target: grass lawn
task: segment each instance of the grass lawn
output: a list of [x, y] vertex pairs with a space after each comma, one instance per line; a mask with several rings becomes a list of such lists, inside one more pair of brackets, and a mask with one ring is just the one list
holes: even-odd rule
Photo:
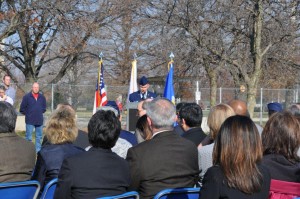
[[[25, 139], [25, 131], [17, 131], [16, 134], [17, 134]], [[32, 140], [35, 145], [35, 132], [33, 132], [32, 135]]]

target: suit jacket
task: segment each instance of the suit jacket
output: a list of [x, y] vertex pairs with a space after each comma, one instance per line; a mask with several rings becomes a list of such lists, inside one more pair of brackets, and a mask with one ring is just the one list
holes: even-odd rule
[[196, 128], [191, 128], [182, 135], [182, 137], [183, 137], [191, 141], [197, 146], [205, 139], [206, 135], [203, 131], [201, 127], [194, 127]]
[[64, 160], [58, 178], [58, 182], [54, 198], [60, 199], [75, 198], [94, 199], [98, 197], [108, 196], [121, 194], [127, 191], [130, 181], [129, 167], [127, 162], [109, 149], [95, 148], [92, 147], [89, 151], [73, 156]]
[[84, 152], [84, 149], [77, 147], [70, 143], [67, 143], [63, 144], [54, 144], [44, 145], [38, 153], [38, 155], [34, 173], [31, 179], [33, 180], [37, 180], [39, 181], [41, 186], [41, 190], [43, 190], [44, 185], [46, 184], [51, 180], [58, 177], [58, 174], [64, 159], [73, 155]]
[[[140, 91], [136, 91], [136, 92], [130, 94], [129, 97], [129, 101], [132, 102], [138, 102], [143, 100], [141, 97], [141, 93]], [[157, 96], [155, 93], [148, 91], [147, 90], [147, 94], [146, 99], [151, 98], [156, 98]]]
[[200, 194], [199, 198], [208, 199], [263, 199], [268, 199], [270, 186], [270, 180], [271, 182], [270, 174], [267, 168], [261, 165], [258, 165], [258, 168], [263, 177], [263, 181], [261, 190], [259, 192], [251, 194], [247, 194], [237, 189], [229, 187], [227, 183], [226, 184], [226, 179], [224, 174], [220, 166], [214, 166], [208, 169], [204, 177], [203, 182], [203, 186], [201, 187]]
[[33, 143], [28, 141], [14, 133], [0, 133], [0, 155], [1, 159], [0, 164], [0, 182], [5, 182], [22, 181], [29, 180], [35, 165], [36, 155], [35, 147]]
[[199, 171], [198, 162], [198, 154], [197, 147], [187, 140], [181, 137], [172, 131], [165, 131], [167, 132], [162, 132], [156, 135], [150, 140], [145, 141], [136, 146], [131, 148], [128, 150], [127, 159], [129, 163], [131, 172], [131, 177], [132, 181], [130, 186], [130, 190], [137, 190], [142, 198], [153, 198], [154, 195], [160, 191], [167, 188], [186, 187], [191, 187], [195, 185], [198, 180]]

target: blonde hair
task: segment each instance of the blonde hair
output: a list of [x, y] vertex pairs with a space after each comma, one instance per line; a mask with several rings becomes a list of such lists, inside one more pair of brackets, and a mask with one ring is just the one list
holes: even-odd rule
[[215, 106], [210, 110], [207, 121], [208, 126], [210, 129], [210, 135], [213, 140], [215, 139], [219, 131], [221, 126], [226, 119], [231, 116], [235, 115], [235, 114], [234, 110], [228, 105], [222, 103]]
[[74, 142], [78, 134], [78, 129], [76, 123], [76, 116], [75, 111], [70, 107], [65, 105], [61, 105], [63, 106], [58, 107], [51, 115], [46, 125], [45, 131], [46, 133], [45, 134], [49, 142], [53, 144], [58, 144], [70, 142]]

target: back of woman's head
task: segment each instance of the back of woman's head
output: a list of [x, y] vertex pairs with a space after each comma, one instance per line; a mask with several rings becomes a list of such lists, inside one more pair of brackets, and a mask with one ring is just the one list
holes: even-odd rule
[[152, 135], [152, 132], [147, 120], [147, 115], [145, 115], [141, 116], [137, 121], [136, 126], [136, 132], [140, 134], [144, 140], [148, 140], [151, 139]]
[[283, 112], [279, 112], [275, 114], [270, 118], [266, 124], [262, 133], [263, 153], [266, 154], [281, 154], [291, 162], [295, 162], [300, 161], [300, 158], [296, 155], [300, 145], [300, 127], [299, 120], [289, 112], [285, 111]]
[[223, 171], [227, 181], [229, 187], [236, 188], [245, 193], [251, 194], [260, 191], [262, 184], [262, 176], [257, 167], [257, 163], [261, 161], [262, 155], [262, 149], [260, 137], [256, 127], [252, 120], [249, 117], [237, 115], [236, 116], [232, 116], [226, 119], [222, 125], [218, 134], [215, 140], [215, 144], [213, 154], [213, 161], [214, 165], [220, 165]]
[[47, 122], [45, 130], [48, 141], [53, 144], [57, 144], [70, 142], [74, 142], [78, 134], [78, 129], [76, 123], [76, 115], [74, 110], [68, 107], [63, 106], [61, 107], [56, 109], [51, 115]]
[[229, 105], [225, 104], [219, 104], [215, 106], [210, 110], [207, 121], [208, 126], [210, 129], [210, 134], [212, 139], [215, 139], [219, 131], [221, 126], [226, 119], [231, 116], [235, 115], [235, 113], [234, 111]]

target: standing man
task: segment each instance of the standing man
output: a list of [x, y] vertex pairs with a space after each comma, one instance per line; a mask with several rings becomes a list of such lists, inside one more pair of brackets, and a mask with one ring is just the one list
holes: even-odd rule
[[149, 86], [150, 86], [148, 81], [146, 77], [144, 76], [140, 79], [139, 84], [139, 86], [140, 90], [130, 94], [129, 97], [129, 101], [132, 102], [137, 102], [150, 98], [155, 98], [158, 96], [155, 93], [148, 91]]
[[10, 87], [11, 82], [11, 78], [10, 76], [6, 74], [5, 76], [4, 74], [3, 80], [3, 84], [5, 88], [6, 89], [5, 94], [11, 98], [14, 103], [15, 101], [16, 90], [11, 86]]
[[32, 133], [34, 128], [35, 128], [36, 136], [36, 152], [40, 151], [41, 145], [42, 134], [43, 122], [43, 114], [46, 110], [46, 100], [44, 96], [40, 93], [39, 92], [39, 85], [36, 81], [32, 86], [32, 90], [23, 97], [22, 102], [20, 108], [20, 112], [25, 115], [26, 131], [26, 139], [30, 141], [32, 141]]

